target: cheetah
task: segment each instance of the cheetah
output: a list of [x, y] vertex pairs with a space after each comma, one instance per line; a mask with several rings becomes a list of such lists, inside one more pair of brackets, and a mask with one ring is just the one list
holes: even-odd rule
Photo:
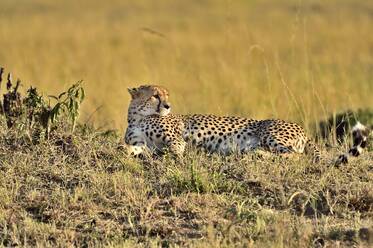
[[312, 155], [315, 162], [320, 161], [320, 153], [315, 144], [307, 137], [303, 128], [296, 124], [280, 120], [257, 120], [240, 117], [205, 115], [201, 114], [187, 115], [179, 115], [171, 114], [171, 106], [168, 100], [169, 95], [168, 90], [160, 86], [150, 85], [144, 85], [137, 88], [132, 88], [128, 90], [131, 96], [131, 100], [128, 111], [128, 126], [125, 136], [125, 142], [128, 144], [130, 152], [136, 155], [143, 153], [146, 150], [154, 152], [167, 149], [172, 153], [178, 156], [183, 154], [187, 142], [190, 142], [196, 146], [202, 148], [208, 152], [226, 155], [236, 152], [241, 153], [246, 153], [260, 148], [264, 150], [279, 154], [304, 153], [308, 153]]

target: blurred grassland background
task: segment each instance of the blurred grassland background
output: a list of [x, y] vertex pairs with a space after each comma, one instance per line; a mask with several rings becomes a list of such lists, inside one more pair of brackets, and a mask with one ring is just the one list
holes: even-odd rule
[[313, 123], [336, 111], [373, 106], [373, 1], [337, 0], [288, 0], [284, 1], [270, 0], [257, 1], [251, 0], [229, 0], [147, 1], [143, 0], [131, 1], [68, 0], [62, 1], [38, 0], [0, 0], [0, 64], [22, 80], [25, 89], [30, 85], [38, 86], [46, 94], [54, 94], [83, 78], [88, 98], [83, 106], [81, 122], [92, 122], [98, 127], [123, 129], [127, 126], [125, 117], [130, 97], [125, 88], [147, 83], [154, 83], [166, 86], [170, 90], [174, 113], [211, 113], [225, 115], [239, 115], [255, 118], [281, 118], [298, 122], [309, 128], [314, 127]]

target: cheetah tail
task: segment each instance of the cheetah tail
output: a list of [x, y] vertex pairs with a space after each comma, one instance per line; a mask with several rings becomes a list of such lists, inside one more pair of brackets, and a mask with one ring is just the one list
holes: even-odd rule
[[321, 156], [321, 154], [315, 143], [310, 139], [306, 142], [305, 149], [305, 153], [313, 156], [313, 162], [316, 163], [320, 162]]
[[347, 153], [343, 154], [340, 155], [336, 161], [335, 164], [337, 166], [343, 163], [345, 164], [348, 163], [348, 160], [350, 156], [357, 157], [360, 155], [367, 146], [368, 141], [368, 137], [371, 131], [370, 128], [367, 127], [363, 125], [359, 122], [357, 122], [357, 124], [351, 129], [353, 140], [353, 145], [349, 150]]

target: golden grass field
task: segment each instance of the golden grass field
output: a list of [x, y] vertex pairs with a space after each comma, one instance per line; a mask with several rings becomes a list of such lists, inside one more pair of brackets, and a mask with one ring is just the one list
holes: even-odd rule
[[[373, 2], [366, 0], [188, 0], [130, 1], [68, 0], [62, 1], [40, 0], [0, 0], [0, 66], [22, 80], [24, 92], [31, 84], [47, 94], [58, 94], [79, 80], [83, 80], [87, 98], [83, 103], [79, 124], [75, 126], [74, 112], [62, 112], [55, 122], [43, 126], [41, 111], [50, 111], [42, 102], [34, 108], [26, 102], [5, 112], [5, 99], [1, 101], [0, 116], [0, 247], [225, 247], [318, 247], [373, 247], [373, 156], [372, 145], [360, 156], [341, 166], [333, 166], [336, 157], [349, 148], [349, 139], [324, 146], [325, 140], [319, 139], [317, 143], [322, 153], [322, 161], [316, 165], [303, 155], [288, 159], [277, 156], [262, 157], [256, 153], [227, 155], [209, 154], [188, 146], [184, 157], [176, 159], [166, 154], [160, 157], [136, 159], [123, 148], [123, 132], [126, 127], [126, 113], [130, 97], [125, 88], [147, 83], [162, 84], [170, 90], [174, 113], [209, 113], [246, 116], [253, 118], [279, 118], [298, 122], [312, 132], [318, 122], [336, 112], [373, 107]], [[366, 119], [371, 118], [373, 111], [367, 110]], [[33, 104], [40, 98], [31, 98]]]
[[160, 84], [168, 87], [171, 93], [174, 113], [207, 113], [239, 115], [255, 118], [268, 118], [273, 117], [293, 120], [312, 128], [312, 123], [336, 111], [362, 107], [373, 106], [373, 34], [372, 30], [373, 14], [373, 5], [371, 1], [336, 0], [324, 1], [320, 0], [302, 1], [298, 0], [232, 1], [209, 0], [175, 1], [168, 0], [156, 1], [97, 1], [2, 0], [0, 4], [0, 64], [22, 80], [25, 86], [32, 84], [49, 93], [58, 92], [80, 79], [84, 80], [87, 96], [81, 118], [82, 122], [91, 121], [98, 127], [124, 129], [126, 111], [130, 97], [125, 88], [146, 83]]

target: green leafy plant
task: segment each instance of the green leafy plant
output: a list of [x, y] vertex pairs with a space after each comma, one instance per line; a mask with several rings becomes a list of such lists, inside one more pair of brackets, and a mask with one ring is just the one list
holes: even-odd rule
[[[80, 112], [80, 107], [85, 97], [85, 92], [82, 86], [82, 80], [74, 84], [68, 89], [57, 96], [51, 96], [45, 97], [37, 91], [37, 88], [31, 87], [27, 90], [26, 96], [22, 98], [22, 94], [18, 91], [21, 85], [21, 81], [18, 79], [16, 84], [13, 88], [13, 84], [10, 72], [7, 77], [7, 81], [6, 86], [7, 92], [0, 103], [1, 114], [5, 117], [8, 128], [16, 128], [20, 133], [24, 133], [33, 140], [37, 139], [38, 140], [45, 135], [48, 139], [51, 131], [66, 125], [66, 120], [68, 120], [67, 124], [71, 125], [71, 131], [74, 132]], [[0, 67], [0, 84], [1, 82], [4, 69]]]
[[75, 131], [76, 123], [80, 113], [80, 107], [85, 97], [85, 92], [82, 86], [82, 81], [77, 82], [79, 83], [74, 84], [65, 92], [63, 92], [57, 96], [48, 96], [51, 98], [55, 99], [57, 102], [51, 110], [50, 113], [50, 122], [54, 123], [63, 115], [67, 116], [70, 120], [72, 125], [72, 131]]

